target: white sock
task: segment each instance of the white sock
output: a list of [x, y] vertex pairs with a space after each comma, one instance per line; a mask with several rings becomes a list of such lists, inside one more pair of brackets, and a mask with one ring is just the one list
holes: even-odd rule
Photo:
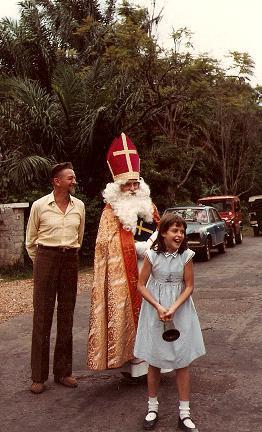
[[[179, 407], [179, 414], [182, 421], [185, 417], [190, 417], [190, 412], [189, 401], [178, 401], [180, 402]], [[193, 423], [191, 419], [186, 419], [184, 422], [185, 426], [189, 427], [190, 428], [195, 428], [195, 424]]]
[[[159, 404], [157, 398], [158, 397], [149, 397], [148, 404], [148, 411], [153, 411], [158, 412], [158, 408]], [[153, 412], [149, 412], [146, 417], [147, 422], [148, 421], [151, 421], [155, 419], [156, 418], [156, 414]]]

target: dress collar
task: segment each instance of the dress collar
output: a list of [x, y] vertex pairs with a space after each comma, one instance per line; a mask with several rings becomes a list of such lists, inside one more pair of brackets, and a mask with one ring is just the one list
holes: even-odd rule
[[178, 253], [178, 251], [176, 251], [172, 253], [171, 253], [167, 251], [165, 253], [164, 251], [164, 256], [167, 257], [171, 256], [176, 257]]

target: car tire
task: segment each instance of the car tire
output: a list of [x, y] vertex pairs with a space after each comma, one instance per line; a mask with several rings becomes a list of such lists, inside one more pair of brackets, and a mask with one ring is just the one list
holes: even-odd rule
[[253, 227], [254, 236], [259, 236], [259, 228], [257, 227]]
[[205, 246], [202, 251], [202, 259], [205, 261], [209, 261], [211, 258], [211, 240], [208, 238], [206, 241]]
[[234, 229], [233, 229], [231, 234], [229, 236], [227, 242], [227, 246], [231, 247], [235, 247], [236, 243], [236, 234]]
[[220, 243], [218, 246], [218, 252], [221, 253], [221, 254], [226, 252], [226, 239], [225, 237], [223, 243]]
[[235, 237], [236, 241], [236, 244], [241, 244], [243, 240], [243, 235], [242, 230], [241, 228], [238, 234], [237, 233]]

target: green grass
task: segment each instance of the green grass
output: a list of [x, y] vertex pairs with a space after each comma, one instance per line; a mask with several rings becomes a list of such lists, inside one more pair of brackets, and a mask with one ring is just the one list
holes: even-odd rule
[[[0, 269], [0, 280], [9, 281], [28, 279], [33, 277], [32, 265], [28, 264], [24, 265], [20, 264], [16, 264], [16, 265], [3, 268]], [[93, 269], [93, 267], [89, 265], [83, 264], [80, 261], [79, 269], [79, 273], [92, 273]]]
[[0, 269], [0, 279], [7, 281], [19, 280], [31, 278], [32, 276], [32, 266], [28, 265], [23, 265], [18, 263], [12, 266], [8, 266]]
[[93, 271], [93, 267], [89, 265], [81, 265], [80, 263], [79, 268], [79, 273], [92, 273]]

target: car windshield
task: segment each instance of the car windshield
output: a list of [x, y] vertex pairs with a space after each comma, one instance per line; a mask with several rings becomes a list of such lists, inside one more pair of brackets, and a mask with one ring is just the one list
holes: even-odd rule
[[258, 210], [262, 211], [262, 199], [256, 199], [255, 201], [251, 202], [248, 203], [249, 211], [260, 211]]
[[208, 215], [206, 210], [204, 209], [199, 209], [187, 208], [185, 209], [176, 209], [175, 212], [180, 216], [184, 218], [186, 222], [196, 222], [207, 223], [208, 221]]
[[232, 201], [230, 200], [220, 200], [222, 201], [217, 200], [211, 201], [213, 200], [205, 200], [205, 204], [215, 208], [218, 212], [227, 212], [232, 211]]

